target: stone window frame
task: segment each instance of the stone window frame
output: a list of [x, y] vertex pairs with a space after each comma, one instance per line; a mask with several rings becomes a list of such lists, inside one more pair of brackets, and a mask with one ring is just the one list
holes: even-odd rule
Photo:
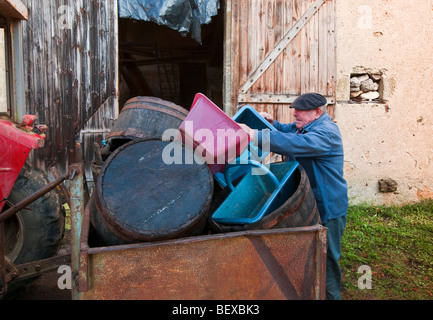
[[[393, 92], [393, 89], [395, 85], [393, 79], [387, 75], [387, 69], [376, 69], [359, 66], [355, 66], [350, 72], [340, 74], [338, 78], [336, 95], [337, 103], [364, 104], [380, 104], [387, 105], [388, 102]], [[379, 97], [374, 99], [351, 98], [351, 80], [352, 78], [366, 75], [378, 85], [377, 90]]]

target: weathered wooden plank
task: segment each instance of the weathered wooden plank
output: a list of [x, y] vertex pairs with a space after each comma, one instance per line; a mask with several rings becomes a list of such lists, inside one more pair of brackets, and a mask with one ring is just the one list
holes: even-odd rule
[[[275, 5], [275, 1], [274, 0], [270, 1], [267, 1], [265, 7], [266, 12], [265, 17], [266, 17], [265, 42], [265, 53], [267, 54], [272, 51], [275, 45], [281, 37], [279, 39], [275, 39], [276, 29], [281, 26], [282, 23], [278, 19], [279, 16], [276, 11]], [[280, 61], [276, 62], [270, 66], [262, 78], [262, 82], [261, 87], [263, 93], [269, 92], [273, 92], [277, 91], [276, 84], [279, 80], [275, 78], [275, 71], [280, 63]]]
[[230, 115], [234, 114], [233, 111], [233, 107], [234, 103], [232, 101], [233, 95], [232, 84], [234, 80], [232, 65], [232, 48], [233, 46], [232, 41], [234, 37], [232, 37], [233, 31], [233, 17], [232, 0], [226, 0], [224, 10], [224, 27], [223, 56], [223, 111]]
[[[285, 61], [287, 58], [287, 46], [278, 58], [276, 62], [273, 76], [275, 80], [274, 88], [276, 93], [282, 93], [286, 86], [286, 82], [287, 76], [285, 70]], [[280, 1], [276, 1], [275, 6], [274, 34], [274, 41], [279, 41], [276, 39], [281, 39], [284, 34], [285, 34], [287, 17], [285, 7], [285, 3]], [[282, 23], [278, 23], [279, 20]]]
[[[74, 22], [71, 27], [71, 41], [70, 45], [71, 53], [71, 59], [76, 65], [72, 72], [71, 104], [70, 109], [65, 118], [74, 119], [81, 119], [81, 108], [86, 106], [83, 101], [84, 92], [83, 87], [82, 75], [85, 74], [84, 68], [87, 68], [86, 59], [87, 54], [83, 54], [86, 52], [87, 48], [83, 39], [83, 32], [87, 32], [87, 28], [83, 31], [82, 25], [87, 20], [83, 16], [83, 1], [79, 0], [74, 3], [74, 6], [70, 7], [72, 11], [73, 19]], [[73, 148], [71, 156], [71, 162], [77, 162], [79, 157]], [[75, 129], [79, 130], [78, 121], [73, 125]]]
[[[238, 14], [238, 18], [237, 20], [239, 33], [242, 37], [238, 38], [237, 42], [238, 50], [236, 53], [239, 57], [237, 57], [239, 64], [239, 68], [237, 78], [237, 82], [235, 88], [237, 92], [238, 81], [243, 81], [242, 78], [246, 77], [251, 67], [248, 63], [250, 61], [249, 57], [250, 53], [251, 55], [250, 46], [253, 47], [255, 39], [247, 32], [251, 29], [251, 24], [255, 24], [255, 16], [251, 15], [248, 9], [241, 2], [243, 1], [238, 1], [238, 7], [237, 5]], [[244, 36], [248, 37], [248, 41], [242, 41]]]
[[[57, 43], [60, 39], [59, 33], [58, 22], [54, 17], [58, 17], [57, 8], [51, 8], [49, 0], [43, 0], [42, 5], [37, 8], [43, 16], [43, 30], [42, 34], [43, 39], [44, 63], [41, 63], [42, 73], [44, 80], [40, 82], [45, 105], [43, 109], [38, 109], [45, 119], [44, 123], [48, 123], [53, 124], [62, 123], [61, 119], [66, 105], [63, 95], [64, 79], [67, 74], [67, 70], [65, 70], [66, 59], [58, 58], [65, 52], [61, 49], [68, 44], [68, 39], [64, 36], [61, 43]], [[54, 143], [51, 146], [49, 152], [55, 152], [59, 145], [63, 151], [68, 149], [67, 141], [69, 140], [57, 133], [61, 130], [65, 130], [65, 128], [58, 128], [54, 125], [53, 139]], [[52, 158], [48, 160], [47, 166], [62, 161], [66, 161], [67, 151], [58, 153], [57, 158]], [[40, 155], [36, 159], [41, 160]]]
[[[283, 62], [282, 61], [284, 72], [283, 81], [283, 85], [279, 93], [296, 94], [297, 92], [295, 89], [297, 79], [293, 75], [296, 57], [295, 58], [297, 47], [296, 45], [298, 37], [295, 37], [287, 46], [284, 50], [282, 58]], [[283, 21], [285, 25], [284, 32], [285, 34], [293, 25], [297, 19], [293, 10], [293, 1], [286, 1], [285, 4], [285, 17]]]
[[[258, 47], [255, 49], [258, 49], [253, 66], [253, 69], [247, 74], [251, 74], [251, 71], [254, 72], [253, 70], [258, 66], [268, 53], [267, 49], [267, 28], [266, 23], [267, 19], [266, 10], [266, 6], [270, 1], [257, 1], [259, 6], [258, 19], [258, 24], [254, 28], [255, 32], [258, 42]], [[265, 81], [264, 77], [260, 77], [254, 84], [255, 86], [254, 91], [259, 93], [263, 93], [265, 88]]]
[[248, 24], [248, 28], [246, 31], [248, 35], [248, 42], [244, 44], [247, 48], [248, 55], [246, 55], [247, 61], [247, 68], [246, 73], [241, 75], [240, 83], [244, 82], [252, 71], [257, 65], [257, 60], [260, 55], [261, 47], [260, 49], [261, 42], [259, 38], [260, 34], [258, 31], [260, 29], [258, 26], [260, 22], [260, 12], [259, 1], [247, 1], [248, 5], [244, 7], [244, 15], [249, 16]]
[[293, 111], [289, 106], [288, 104], [283, 104], [285, 105], [278, 105], [278, 109], [276, 114], [274, 115], [274, 119], [275, 119], [283, 123], [290, 123], [294, 121], [293, 112]]
[[[284, 35], [288, 29], [286, 26], [287, 17], [285, 8], [287, 2], [278, 0], [275, 0], [272, 6], [272, 13], [269, 13], [272, 24], [269, 24], [272, 29], [268, 31], [272, 33], [272, 43], [270, 46], [269, 53], [273, 48]], [[266, 73], [268, 77], [272, 78], [272, 82], [266, 87], [265, 92], [283, 93], [286, 86], [285, 78], [286, 79], [285, 65], [284, 62], [286, 58], [286, 47], [277, 58], [274, 64], [268, 72]], [[267, 104], [265, 110], [267, 112], [276, 117], [280, 105], [274, 104]]]
[[317, 12], [310, 20], [308, 24], [309, 29], [310, 53], [309, 77], [309, 86], [308, 91], [313, 92], [317, 92], [319, 78], [318, 69], [319, 49], [318, 42], [319, 24], [318, 19], [319, 21], [319, 15]]
[[[291, 82], [292, 93], [297, 93], [298, 95], [301, 91], [301, 53], [302, 55], [301, 48], [301, 40], [302, 38], [300, 34], [295, 37], [292, 41], [293, 50], [291, 54], [293, 59], [291, 68], [292, 84]], [[295, 21], [299, 21], [301, 17], [302, 13], [302, 2], [305, 0], [293, 0], [293, 5], [292, 10], [293, 14], [293, 18]]]
[[[38, 65], [38, 57], [36, 53], [36, 49], [42, 47], [38, 33], [34, 32], [35, 27], [38, 23], [41, 17], [37, 17], [36, 19], [26, 22], [23, 31], [23, 40], [27, 38], [31, 40], [23, 42], [29, 45], [24, 47], [24, 57], [31, 61], [33, 65]], [[29, 110], [28, 114], [29, 113], [36, 114], [34, 111], [37, 104], [37, 95], [36, 88], [32, 88], [26, 90], [26, 105]], [[25, 75], [26, 79], [29, 83], [33, 83], [40, 74], [32, 70], [28, 71], [26, 69], [26, 65], [24, 60]], [[36, 152], [30, 154], [28, 158], [29, 160], [33, 160], [35, 158]], [[30, 12], [32, 11], [31, 3], [25, 3]], [[52, 131], [49, 127], [46, 134], [50, 134]], [[49, 147], [46, 142], [43, 148], [47, 148]]]
[[[226, 58], [226, 63], [230, 60], [230, 76], [231, 80], [230, 93], [230, 107], [232, 115], [234, 115], [236, 111], [237, 99], [236, 93], [238, 88], [239, 78], [241, 74], [246, 72], [246, 65], [243, 65], [243, 69], [240, 69], [242, 63], [241, 58], [248, 53], [247, 52], [241, 53], [240, 49], [241, 37], [237, 36], [243, 31], [240, 29], [241, 25], [240, 21], [242, 18], [241, 12], [242, 8], [242, 4], [238, 2], [242, 0], [231, 0], [231, 10], [232, 18], [231, 33], [229, 37], [231, 39], [230, 44], [231, 48], [230, 53], [231, 51], [230, 57]], [[245, 32], [243, 36], [246, 36]], [[240, 70], [244, 70], [243, 72]]]
[[[310, 87], [309, 79], [309, 75], [310, 53], [310, 37], [309, 39], [310, 33], [309, 28], [304, 26], [300, 32], [301, 40], [301, 72], [300, 76], [301, 86], [301, 93], [305, 93], [309, 91], [309, 85]], [[309, 5], [310, 0], [302, 1], [302, 12], [304, 12]], [[302, 16], [301, 19], [302, 21]]]
[[329, 2], [326, 2], [323, 6], [323, 8], [318, 12], [319, 16], [319, 23], [321, 27], [319, 30], [319, 38], [318, 42], [319, 50], [318, 73], [318, 83], [317, 88], [318, 92], [327, 92], [328, 62], [327, 64], [328, 56], [327, 48], [328, 40], [328, 22], [330, 18], [328, 15], [328, 10]]

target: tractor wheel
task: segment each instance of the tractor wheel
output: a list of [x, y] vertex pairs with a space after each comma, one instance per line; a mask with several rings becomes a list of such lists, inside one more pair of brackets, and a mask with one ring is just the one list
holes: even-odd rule
[[[16, 265], [51, 257], [57, 254], [64, 234], [65, 219], [64, 212], [61, 206], [61, 197], [55, 188], [20, 211], [14, 216], [5, 221], [4, 229], [5, 235], [5, 255]], [[47, 176], [43, 171], [31, 167], [25, 163], [20, 173], [8, 198], [9, 203], [15, 204], [31, 195], [49, 183]], [[14, 294], [30, 283], [27, 279], [22, 281], [11, 281], [8, 285], [8, 289], [6, 297]], [[10, 207], [6, 204], [4, 210]]]

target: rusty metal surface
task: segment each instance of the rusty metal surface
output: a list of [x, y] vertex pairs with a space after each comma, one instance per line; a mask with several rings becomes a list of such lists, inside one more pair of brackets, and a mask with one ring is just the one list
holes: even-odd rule
[[318, 226], [284, 229], [245, 231], [187, 238], [156, 243], [145, 243], [110, 247], [90, 248], [84, 246], [80, 253], [85, 266], [79, 273], [88, 277], [88, 286], [81, 286], [81, 292], [76, 296], [80, 299], [218, 299], [323, 299], [325, 286], [326, 246], [326, 228]]
[[15, 265], [17, 273], [15, 278], [14, 276], [14, 280], [26, 279], [41, 275], [46, 272], [58, 269], [59, 265], [66, 265], [70, 263], [71, 255], [69, 254], [63, 254], [65, 255], [60, 255], [45, 259], [35, 261], [23, 264]]
[[[71, 251], [71, 266], [74, 278], [76, 279], [79, 268], [80, 242], [85, 208], [84, 185], [84, 163], [75, 163], [70, 166], [70, 169], [75, 173], [72, 178], [70, 185], [70, 201], [71, 205], [70, 209], [71, 215], [71, 231], [70, 235]], [[77, 285], [75, 281], [72, 281], [72, 298], [74, 298], [75, 289]]]

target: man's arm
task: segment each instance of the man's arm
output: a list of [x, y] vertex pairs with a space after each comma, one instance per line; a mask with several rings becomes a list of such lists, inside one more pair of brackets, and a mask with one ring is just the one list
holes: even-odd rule
[[283, 155], [295, 157], [308, 157], [321, 156], [329, 153], [333, 145], [332, 135], [325, 132], [310, 132], [305, 134], [287, 133], [276, 131], [261, 132], [255, 131], [254, 144], [260, 147], [260, 146], [269, 144], [271, 153], [272, 152]]

